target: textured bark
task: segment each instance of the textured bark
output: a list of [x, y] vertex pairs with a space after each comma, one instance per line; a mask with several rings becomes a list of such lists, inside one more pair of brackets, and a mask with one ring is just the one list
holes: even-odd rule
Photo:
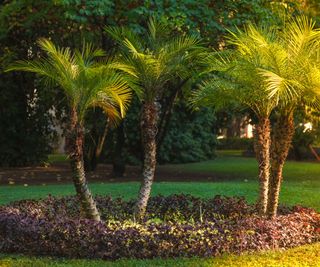
[[258, 123], [255, 126], [255, 132], [254, 145], [256, 156], [259, 166], [259, 192], [258, 207], [260, 215], [265, 215], [267, 210], [268, 196], [269, 181], [270, 169], [270, 127], [270, 123], [269, 118], [260, 118]]
[[311, 152], [319, 163], [320, 159], [320, 158], [318, 154], [314, 148], [313, 148], [311, 144], [310, 143], [309, 148]]
[[237, 117], [233, 117], [230, 122], [228, 127], [227, 128], [227, 134], [226, 132], [227, 138], [241, 137], [241, 123], [243, 119], [243, 116], [238, 117], [237, 115]]
[[94, 126], [92, 131], [91, 133], [92, 139], [92, 143], [90, 148], [86, 152], [84, 156], [85, 170], [86, 171], [95, 171], [99, 162], [100, 157], [102, 152], [106, 137], [108, 133], [109, 129], [109, 119], [107, 119], [104, 130], [102, 130], [104, 131], [99, 133], [98, 129], [94, 128], [97, 126]]
[[169, 124], [172, 114], [175, 100], [176, 100], [183, 87], [188, 81], [190, 79], [183, 79], [179, 84], [175, 86], [171, 93], [167, 98], [163, 97], [161, 98], [165, 101], [164, 102], [161, 106], [162, 114], [159, 116], [158, 131], [156, 139], [157, 145], [157, 149], [159, 150], [162, 144], [167, 133]]
[[173, 110], [174, 102], [178, 95], [178, 90], [176, 90], [170, 97], [165, 106], [162, 106], [162, 110], [164, 110], [159, 123], [157, 136], [156, 139], [157, 144], [157, 148], [160, 149], [161, 146], [167, 133], [169, 124], [172, 114]]
[[141, 126], [142, 143], [144, 151], [144, 161], [143, 165], [142, 176], [143, 180], [140, 189], [138, 199], [136, 206], [135, 213], [136, 219], [140, 220], [144, 217], [147, 205], [150, 195], [152, 184], [153, 183], [156, 165], [156, 142], [157, 126], [158, 112], [156, 103], [152, 102], [144, 103], [142, 107], [141, 118], [140, 126]]
[[268, 208], [267, 213], [270, 218], [274, 218], [277, 214], [278, 203], [281, 185], [283, 168], [289, 151], [294, 132], [294, 123], [293, 112], [290, 112], [286, 115], [278, 117], [273, 129], [272, 133], [271, 154], [271, 169], [269, 187], [269, 193]]
[[125, 142], [124, 122], [122, 121], [118, 127], [116, 131], [116, 141], [115, 152], [113, 158], [113, 170], [112, 175], [115, 177], [123, 177], [125, 171], [125, 167], [126, 167], [124, 158], [123, 153]]
[[106, 137], [108, 133], [109, 129], [109, 119], [107, 119], [104, 130], [101, 136], [99, 137], [97, 145], [95, 152], [95, 156], [97, 160], [99, 159], [102, 152]]
[[86, 218], [95, 220], [96, 221], [100, 221], [100, 216], [96, 204], [88, 187], [85, 175], [84, 166], [83, 156], [84, 134], [84, 130], [82, 125], [78, 123], [78, 118], [76, 110], [72, 108], [70, 119], [70, 130], [68, 138], [67, 147], [70, 159], [71, 166], [73, 174], [72, 175], [73, 181], [79, 201], [80, 201], [81, 209], [84, 214]]

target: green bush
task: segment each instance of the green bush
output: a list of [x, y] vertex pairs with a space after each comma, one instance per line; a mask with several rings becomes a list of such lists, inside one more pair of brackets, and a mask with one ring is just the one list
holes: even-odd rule
[[210, 110], [205, 109], [195, 112], [190, 111], [185, 105], [184, 103], [178, 103], [174, 109], [172, 117], [169, 124], [169, 128], [167, 132], [162, 145], [159, 149], [158, 161], [161, 163], [181, 163], [202, 161], [214, 158], [217, 141], [216, 136], [214, 133], [214, 128], [215, 118]]
[[33, 84], [32, 76], [19, 74], [1, 74], [0, 83], [0, 135], [0, 166], [23, 166], [35, 164], [47, 160], [47, 155], [51, 152], [51, 148], [50, 144], [54, 136], [54, 130], [52, 127], [52, 117], [49, 112], [51, 105], [47, 100], [48, 94], [43, 91], [39, 91], [37, 102], [32, 97], [30, 86], [23, 84], [27, 81]]
[[[158, 162], [162, 164], [165, 163], [181, 163], [202, 161], [214, 158], [217, 140], [214, 131], [215, 118], [211, 111], [207, 109], [195, 112], [191, 111], [181, 99], [175, 106], [164, 138], [162, 143], [158, 148]], [[141, 163], [142, 158], [140, 126], [139, 118], [140, 114], [140, 103], [135, 98], [128, 112], [124, 121], [124, 130], [125, 140], [123, 150], [123, 157], [128, 164], [137, 165]], [[114, 158], [116, 154], [117, 136], [117, 129], [111, 129], [106, 141], [103, 157], [109, 163], [110, 159]]]

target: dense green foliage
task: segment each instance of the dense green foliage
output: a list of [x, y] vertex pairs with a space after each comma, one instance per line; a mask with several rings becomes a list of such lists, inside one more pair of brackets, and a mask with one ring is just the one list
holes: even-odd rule
[[45, 161], [48, 155], [51, 151], [51, 141], [54, 140], [55, 133], [51, 126], [51, 116], [48, 111], [51, 107], [48, 93], [44, 91], [34, 91], [32, 85], [25, 81], [29, 79], [31, 75], [25, 74], [21, 75], [11, 74], [3, 74], [0, 69], [0, 127], [1, 131], [0, 138], [0, 166], [18, 166], [29, 165]]
[[13, 1], [9, 3], [2, 2], [0, 12], [0, 62], [1, 66], [0, 71], [0, 123], [1, 127], [0, 148], [2, 152], [0, 158], [0, 165], [28, 165], [36, 163], [45, 159], [50, 151], [50, 144], [54, 135], [54, 131], [52, 128], [52, 113], [49, 112], [55, 98], [55, 93], [50, 93], [41, 86], [34, 75], [22, 73], [12, 73], [4, 74], [3, 69], [11, 63], [18, 59], [26, 59], [39, 51], [35, 43], [39, 37], [46, 35], [50, 36], [60, 29], [63, 21], [56, 22], [52, 21], [55, 14], [50, 11], [52, 4], [46, 1], [38, 1], [36, 5], [32, 4], [33, 1]]
[[[185, 105], [184, 101], [179, 101], [174, 107], [170, 121], [167, 126], [166, 133], [163, 142], [159, 145], [158, 160], [159, 164], [171, 163], [195, 162], [215, 158], [216, 139], [214, 134], [215, 132], [215, 122], [213, 114], [207, 110], [195, 112]], [[139, 118], [139, 105], [134, 103], [130, 108], [124, 120], [125, 143], [123, 144], [122, 161], [132, 164], [140, 164], [142, 157], [140, 129], [135, 130]], [[111, 128], [107, 138], [104, 150], [103, 160], [108, 162], [115, 157], [118, 144], [116, 139], [119, 133], [119, 128]], [[102, 127], [99, 131], [103, 131]], [[131, 129], [135, 129], [133, 132]]]
[[253, 148], [253, 139], [251, 138], [245, 138], [233, 137], [229, 138], [219, 139], [218, 147], [219, 149], [236, 150], [252, 150]]
[[[195, 33], [200, 35], [208, 45], [215, 47], [224, 46], [223, 36], [226, 32], [226, 28], [242, 27], [248, 20], [266, 23], [276, 23], [277, 19], [273, 12], [278, 5], [265, 0], [219, 1], [212, 2], [207, 0], [169, 1], [160, 0], [154, 1], [136, 1], [128, 5], [127, 1], [89, 1], [85, 3], [76, 0], [38, 1], [22, 0], [24, 1], [3, 1], [0, 7], [0, 29], [1, 57], [0, 62], [3, 67], [17, 59], [32, 59], [38, 52], [35, 41], [40, 37], [49, 37], [60, 46], [79, 47], [84, 39], [106, 50], [109, 54], [113, 52], [113, 42], [103, 33], [106, 25], [117, 26], [121, 25], [130, 27], [133, 31], [143, 34], [145, 30], [144, 26], [148, 17], [152, 16], [167, 23], [168, 32], [179, 33]], [[1, 103], [1, 127], [2, 133], [0, 145], [1, 153], [0, 165], [26, 165], [43, 160], [50, 149], [49, 142], [54, 135], [51, 120], [53, 115], [49, 111], [54, 104], [56, 109], [56, 114], [59, 118], [65, 108], [65, 103], [57, 91], [46, 91], [43, 86], [38, 84], [35, 76], [21, 73], [5, 74], [1, 73], [0, 81]], [[203, 145], [203, 151], [198, 151], [195, 156], [169, 155], [162, 155], [163, 161], [171, 160], [178, 161], [193, 161], [213, 156], [206, 150], [207, 145]], [[190, 137], [183, 137], [183, 144], [179, 146], [191, 150], [196, 146], [189, 142]], [[289, 5], [288, 13], [300, 7], [295, 1], [288, 0]], [[88, 139], [95, 135], [94, 130], [101, 128], [100, 124], [90, 128]], [[125, 129], [124, 137], [132, 134], [139, 135], [134, 129]], [[36, 105], [31, 105], [34, 101], [35, 83], [38, 98]], [[178, 126], [171, 131], [184, 135]], [[202, 141], [211, 134], [208, 126]], [[165, 147], [171, 147], [171, 138], [167, 138]], [[209, 139], [207, 144], [214, 144], [214, 136]], [[137, 144], [133, 144], [128, 150], [133, 152]], [[172, 123], [170, 128], [174, 128], [178, 124]], [[113, 138], [109, 136], [112, 140], [118, 140], [117, 136]], [[196, 124], [190, 128], [197, 128]], [[163, 148], [161, 154], [166, 153]], [[115, 157], [115, 153], [110, 154]]]
[[197, 112], [193, 112], [181, 102], [175, 106], [173, 112], [172, 117], [169, 123], [167, 132], [163, 142], [159, 149], [160, 149], [158, 158], [160, 163], [174, 163], [195, 162], [214, 158], [215, 154], [216, 140], [214, 134], [215, 121], [213, 117], [214, 117], [210, 110], [203, 109]]

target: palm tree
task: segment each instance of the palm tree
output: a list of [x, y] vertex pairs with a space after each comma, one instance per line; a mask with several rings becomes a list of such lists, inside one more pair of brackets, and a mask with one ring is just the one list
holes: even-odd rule
[[269, 65], [270, 57], [277, 52], [278, 47], [274, 44], [275, 34], [275, 30], [258, 28], [252, 24], [248, 24], [244, 31], [230, 32], [227, 42], [235, 48], [233, 50], [214, 52], [208, 59], [208, 70], [214, 77], [207, 81], [193, 95], [191, 101], [193, 105], [210, 105], [217, 109], [223, 108], [228, 105], [236, 105], [241, 107], [248, 108], [254, 112], [257, 120], [254, 133], [254, 145], [259, 168], [259, 191], [258, 206], [260, 215], [264, 215], [267, 209], [270, 167], [270, 145], [271, 141], [270, 114], [277, 105], [278, 101], [276, 97], [269, 97], [264, 76], [260, 74], [262, 69]]
[[41, 49], [46, 53], [47, 57], [32, 61], [20, 61], [10, 67], [8, 70], [18, 70], [32, 72], [41, 76], [47, 85], [56, 84], [62, 89], [66, 96], [69, 105], [70, 119], [67, 142], [66, 146], [69, 156], [73, 173], [73, 180], [82, 211], [87, 218], [99, 221], [100, 217], [95, 201], [88, 187], [85, 175], [83, 159], [84, 133], [84, 120], [86, 113], [90, 107], [98, 107], [102, 108], [110, 120], [115, 121], [124, 115], [128, 105], [131, 95], [130, 91], [127, 84], [123, 79], [121, 75], [110, 69], [108, 64], [98, 64], [94, 59], [105, 55], [103, 51], [98, 49], [94, 49], [90, 44], [84, 45], [82, 51], [76, 50], [73, 54], [69, 48], [58, 48], [50, 41], [46, 39], [42, 39], [38, 42]]
[[315, 28], [315, 22], [305, 17], [299, 17], [286, 24], [283, 31], [279, 32], [277, 40], [279, 51], [275, 54], [268, 70], [262, 70], [262, 74], [266, 77], [267, 89], [272, 96], [276, 95], [279, 100], [279, 106], [275, 112], [276, 121], [273, 129], [273, 133], [271, 149], [271, 172], [269, 188], [268, 214], [271, 218], [276, 216], [282, 179], [282, 172], [290, 147], [294, 132], [294, 112], [297, 107], [303, 104], [318, 107], [319, 105], [319, 100], [313, 89], [319, 88], [313, 81], [317, 76], [314, 71], [315, 65], [320, 61], [317, 59], [320, 46], [320, 30]]
[[164, 91], [165, 86], [168, 82], [178, 78], [183, 79], [189, 78], [192, 74], [192, 66], [195, 55], [200, 53], [199, 39], [195, 36], [170, 37], [164, 24], [157, 22], [153, 19], [149, 20], [147, 32], [144, 36], [139, 36], [130, 30], [123, 28], [107, 28], [106, 30], [121, 47], [120, 63], [114, 64], [114, 67], [122, 71], [131, 77], [131, 86], [135, 88], [142, 103], [140, 121], [141, 135], [144, 154], [144, 158], [142, 176], [143, 179], [139, 193], [135, 214], [137, 219], [141, 219], [144, 216], [152, 185], [156, 166], [156, 140], [158, 119], [161, 108], [159, 101]]
[[[320, 88], [316, 83], [317, 71], [312, 63], [318, 55], [320, 32], [314, 28], [314, 23], [303, 16], [286, 25], [284, 31], [269, 28], [264, 30], [249, 24], [244, 32], [231, 33], [229, 42], [235, 46], [235, 50], [223, 58], [224, 51], [216, 54], [221, 57], [211, 59], [211, 65], [213, 69], [225, 73], [204, 86], [201, 90], [196, 93], [194, 101], [216, 105], [218, 100], [224, 102], [228, 97], [253, 110], [258, 119], [255, 129], [255, 148], [259, 165], [260, 195], [259, 199], [260, 213], [265, 215], [266, 211], [270, 217], [274, 217], [276, 213], [282, 177], [282, 171], [290, 146], [294, 131], [294, 124], [293, 117], [295, 108], [302, 103], [315, 107], [319, 106], [319, 98], [315, 97], [314, 88]], [[270, 139], [270, 123], [269, 116], [274, 109], [276, 122], [273, 128], [271, 140]]]

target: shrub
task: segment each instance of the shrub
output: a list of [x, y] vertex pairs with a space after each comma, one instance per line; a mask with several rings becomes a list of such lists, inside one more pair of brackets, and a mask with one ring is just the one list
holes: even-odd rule
[[85, 219], [76, 219], [79, 215], [79, 211], [73, 197], [57, 199], [52, 197], [38, 201], [21, 201], [0, 208], [0, 251], [9, 252], [68, 257], [114, 259], [122, 258], [187, 257], [197, 256], [206, 257], [227, 253], [269, 249], [274, 248], [286, 248], [313, 242], [320, 241], [320, 216], [314, 210], [297, 207], [290, 209], [283, 209], [282, 214], [272, 221], [253, 215], [255, 207], [248, 205], [243, 198], [227, 198], [218, 196], [212, 199], [201, 199], [183, 195], [174, 195], [167, 197], [160, 196], [152, 198], [148, 207], [148, 217], [144, 223], [136, 223], [131, 219], [132, 215], [133, 201], [126, 202], [120, 199], [112, 199], [108, 197], [96, 198], [104, 218], [114, 218], [99, 223]]
[[[188, 108], [184, 102], [179, 100], [174, 106], [172, 115], [165, 133], [163, 141], [158, 147], [157, 160], [159, 164], [172, 163], [177, 163], [196, 162], [215, 158], [215, 152], [217, 141], [214, 131], [215, 123], [215, 118], [210, 110], [206, 109], [202, 109], [197, 112], [193, 112]], [[134, 99], [124, 121], [124, 128], [125, 138], [122, 157], [127, 164], [137, 165], [141, 164], [142, 155], [140, 133], [139, 123], [140, 105], [137, 99]], [[116, 147], [117, 142], [116, 140], [117, 130], [111, 130], [105, 144], [104, 157], [107, 162], [117, 154]]]
[[[211, 220], [219, 216], [231, 218], [242, 216], [242, 217], [250, 215], [254, 213], [254, 207], [249, 205], [243, 197], [226, 197], [218, 195], [210, 199], [203, 199], [189, 195], [180, 194], [178, 195], [164, 196], [160, 195], [155, 197], [150, 198], [147, 209], [146, 221], [157, 219], [168, 222], [191, 222], [207, 220]], [[31, 200], [25, 200], [14, 202], [9, 207], [17, 209], [21, 212], [50, 220], [54, 220], [59, 217], [68, 217], [74, 219], [79, 218], [80, 214], [79, 206], [76, 198], [72, 196], [60, 198], [49, 196], [47, 198], [39, 201]], [[112, 198], [108, 196], [97, 196], [96, 198], [98, 209], [100, 210], [103, 220], [112, 221], [124, 221], [133, 219], [133, 209], [135, 204], [135, 200], [125, 201], [120, 198]]]

